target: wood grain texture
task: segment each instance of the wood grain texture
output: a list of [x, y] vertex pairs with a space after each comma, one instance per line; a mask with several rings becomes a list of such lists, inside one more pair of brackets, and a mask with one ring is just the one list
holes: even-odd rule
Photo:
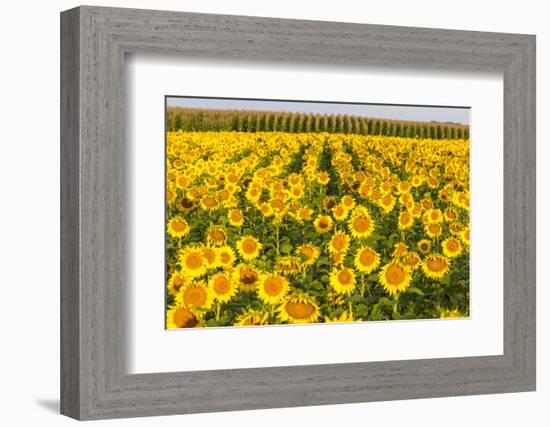
[[[535, 390], [535, 36], [355, 24], [91, 7], [85, 6], [62, 13], [62, 135], [61, 146], [62, 174], [62, 368], [61, 389], [62, 413], [78, 419], [94, 419], [297, 406]], [[351, 67], [370, 65], [468, 70], [501, 71], [504, 76], [504, 334], [504, 355], [497, 356], [209, 371], [128, 375], [126, 369], [125, 291], [129, 275], [126, 255], [130, 237], [125, 226], [127, 176], [125, 128], [124, 56], [129, 53], [171, 54], [189, 57], [292, 62], [296, 67], [317, 64]]]

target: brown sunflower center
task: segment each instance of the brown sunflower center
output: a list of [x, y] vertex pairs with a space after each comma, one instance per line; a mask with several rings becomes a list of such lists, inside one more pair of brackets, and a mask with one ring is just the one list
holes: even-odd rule
[[375, 259], [375, 254], [370, 250], [366, 249], [361, 252], [360, 255], [359, 260], [360, 258], [360, 263], [365, 266], [369, 266], [372, 265]]
[[242, 221], [243, 217], [243, 216], [241, 213], [237, 211], [233, 211], [231, 214], [231, 217], [232, 221], [237, 222], [238, 222]]
[[203, 266], [202, 265], [202, 258], [200, 254], [196, 253], [189, 253], [185, 259], [185, 263], [186, 267], [193, 270], [198, 269]]
[[359, 216], [354, 219], [353, 224], [355, 231], [362, 233], [366, 232], [369, 228], [371, 223], [370, 219], [363, 216]]
[[322, 229], [324, 229], [328, 228], [329, 224], [328, 218], [324, 217], [321, 217], [318, 223], [318, 227]]
[[243, 284], [247, 285], [251, 285], [257, 282], [258, 278], [258, 274], [253, 270], [247, 268], [243, 268], [240, 272], [240, 280]]
[[386, 271], [385, 275], [387, 280], [389, 284], [393, 285], [397, 285], [403, 283], [405, 279], [406, 275], [405, 269], [396, 264], [391, 264]]
[[185, 303], [192, 305], [198, 306], [202, 306], [206, 304], [207, 296], [207, 291], [201, 287], [190, 287], [184, 291], [183, 300], [184, 298]]
[[187, 225], [185, 221], [181, 220], [174, 220], [172, 223], [172, 229], [177, 232], [181, 232], [185, 230], [187, 227]]
[[283, 281], [280, 277], [274, 276], [266, 279], [264, 283], [264, 290], [267, 294], [271, 296], [275, 296], [277, 295], [282, 291], [283, 287]]
[[291, 302], [286, 303], [285, 308], [287, 312], [292, 318], [297, 319], [305, 319], [315, 314], [316, 308], [312, 304], [305, 302]]
[[225, 294], [229, 291], [231, 287], [231, 283], [229, 279], [228, 280], [225, 276], [219, 275], [221, 276], [216, 276], [213, 282], [213, 287], [214, 291], [218, 294]]
[[443, 271], [446, 267], [447, 265], [444, 259], [437, 257], [433, 258], [428, 258], [426, 262], [428, 269], [434, 272], [438, 272]]
[[257, 249], [257, 244], [254, 240], [250, 239], [245, 239], [242, 246], [243, 246], [243, 251], [248, 254], [250, 254], [254, 253]]
[[222, 263], [226, 264], [230, 262], [231, 258], [230, 254], [226, 252], [222, 252], [220, 255], [220, 260], [221, 258]]
[[300, 252], [305, 256], [308, 258], [312, 258], [314, 253], [314, 249], [308, 246], [305, 246], [300, 248]]
[[178, 328], [193, 327], [199, 322], [192, 312], [185, 308], [178, 308], [174, 313], [172, 318], [173, 322]]
[[333, 240], [332, 244], [334, 248], [335, 249], [339, 251], [343, 250], [346, 246], [347, 244], [347, 240], [345, 236], [343, 235], [336, 235]]
[[446, 244], [447, 249], [452, 252], [456, 252], [459, 248], [459, 245], [457, 241], [455, 240], [449, 240]]
[[338, 276], [338, 281], [343, 285], [348, 285], [352, 283], [353, 276], [352, 275], [349, 271], [345, 270], [342, 270], [338, 273], [337, 278]]

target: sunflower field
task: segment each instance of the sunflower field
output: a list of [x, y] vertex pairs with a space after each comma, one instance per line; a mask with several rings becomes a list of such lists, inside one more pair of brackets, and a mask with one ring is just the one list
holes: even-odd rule
[[430, 138], [319, 132], [175, 131], [166, 132], [166, 328], [175, 328], [420, 319], [469, 316], [469, 138]]

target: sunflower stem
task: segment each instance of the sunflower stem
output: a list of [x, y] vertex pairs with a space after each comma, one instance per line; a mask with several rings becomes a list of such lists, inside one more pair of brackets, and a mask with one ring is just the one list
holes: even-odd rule
[[221, 302], [218, 302], [217, 305], [216, 311], [216, 315], [215, 319], [217, 323], [218, 322], [220, 318], [221, 306]]

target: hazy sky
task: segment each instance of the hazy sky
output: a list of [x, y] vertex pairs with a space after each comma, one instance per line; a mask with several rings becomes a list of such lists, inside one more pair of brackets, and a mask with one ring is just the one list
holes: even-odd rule
[[416, 121], [427, 121], [454, 122], [468, 125], [470, 121], [470, 107], [430, 106], [393, 105], [375, 104], [358, 104], [323, 102], [277, 101], [209, 98], [183, 97], [166, 97], [167, 106], [220, 109], [239, 109], [296, 112], [327, 113], [332, 113], [365, 116], [376, 118], [381, 118]]

